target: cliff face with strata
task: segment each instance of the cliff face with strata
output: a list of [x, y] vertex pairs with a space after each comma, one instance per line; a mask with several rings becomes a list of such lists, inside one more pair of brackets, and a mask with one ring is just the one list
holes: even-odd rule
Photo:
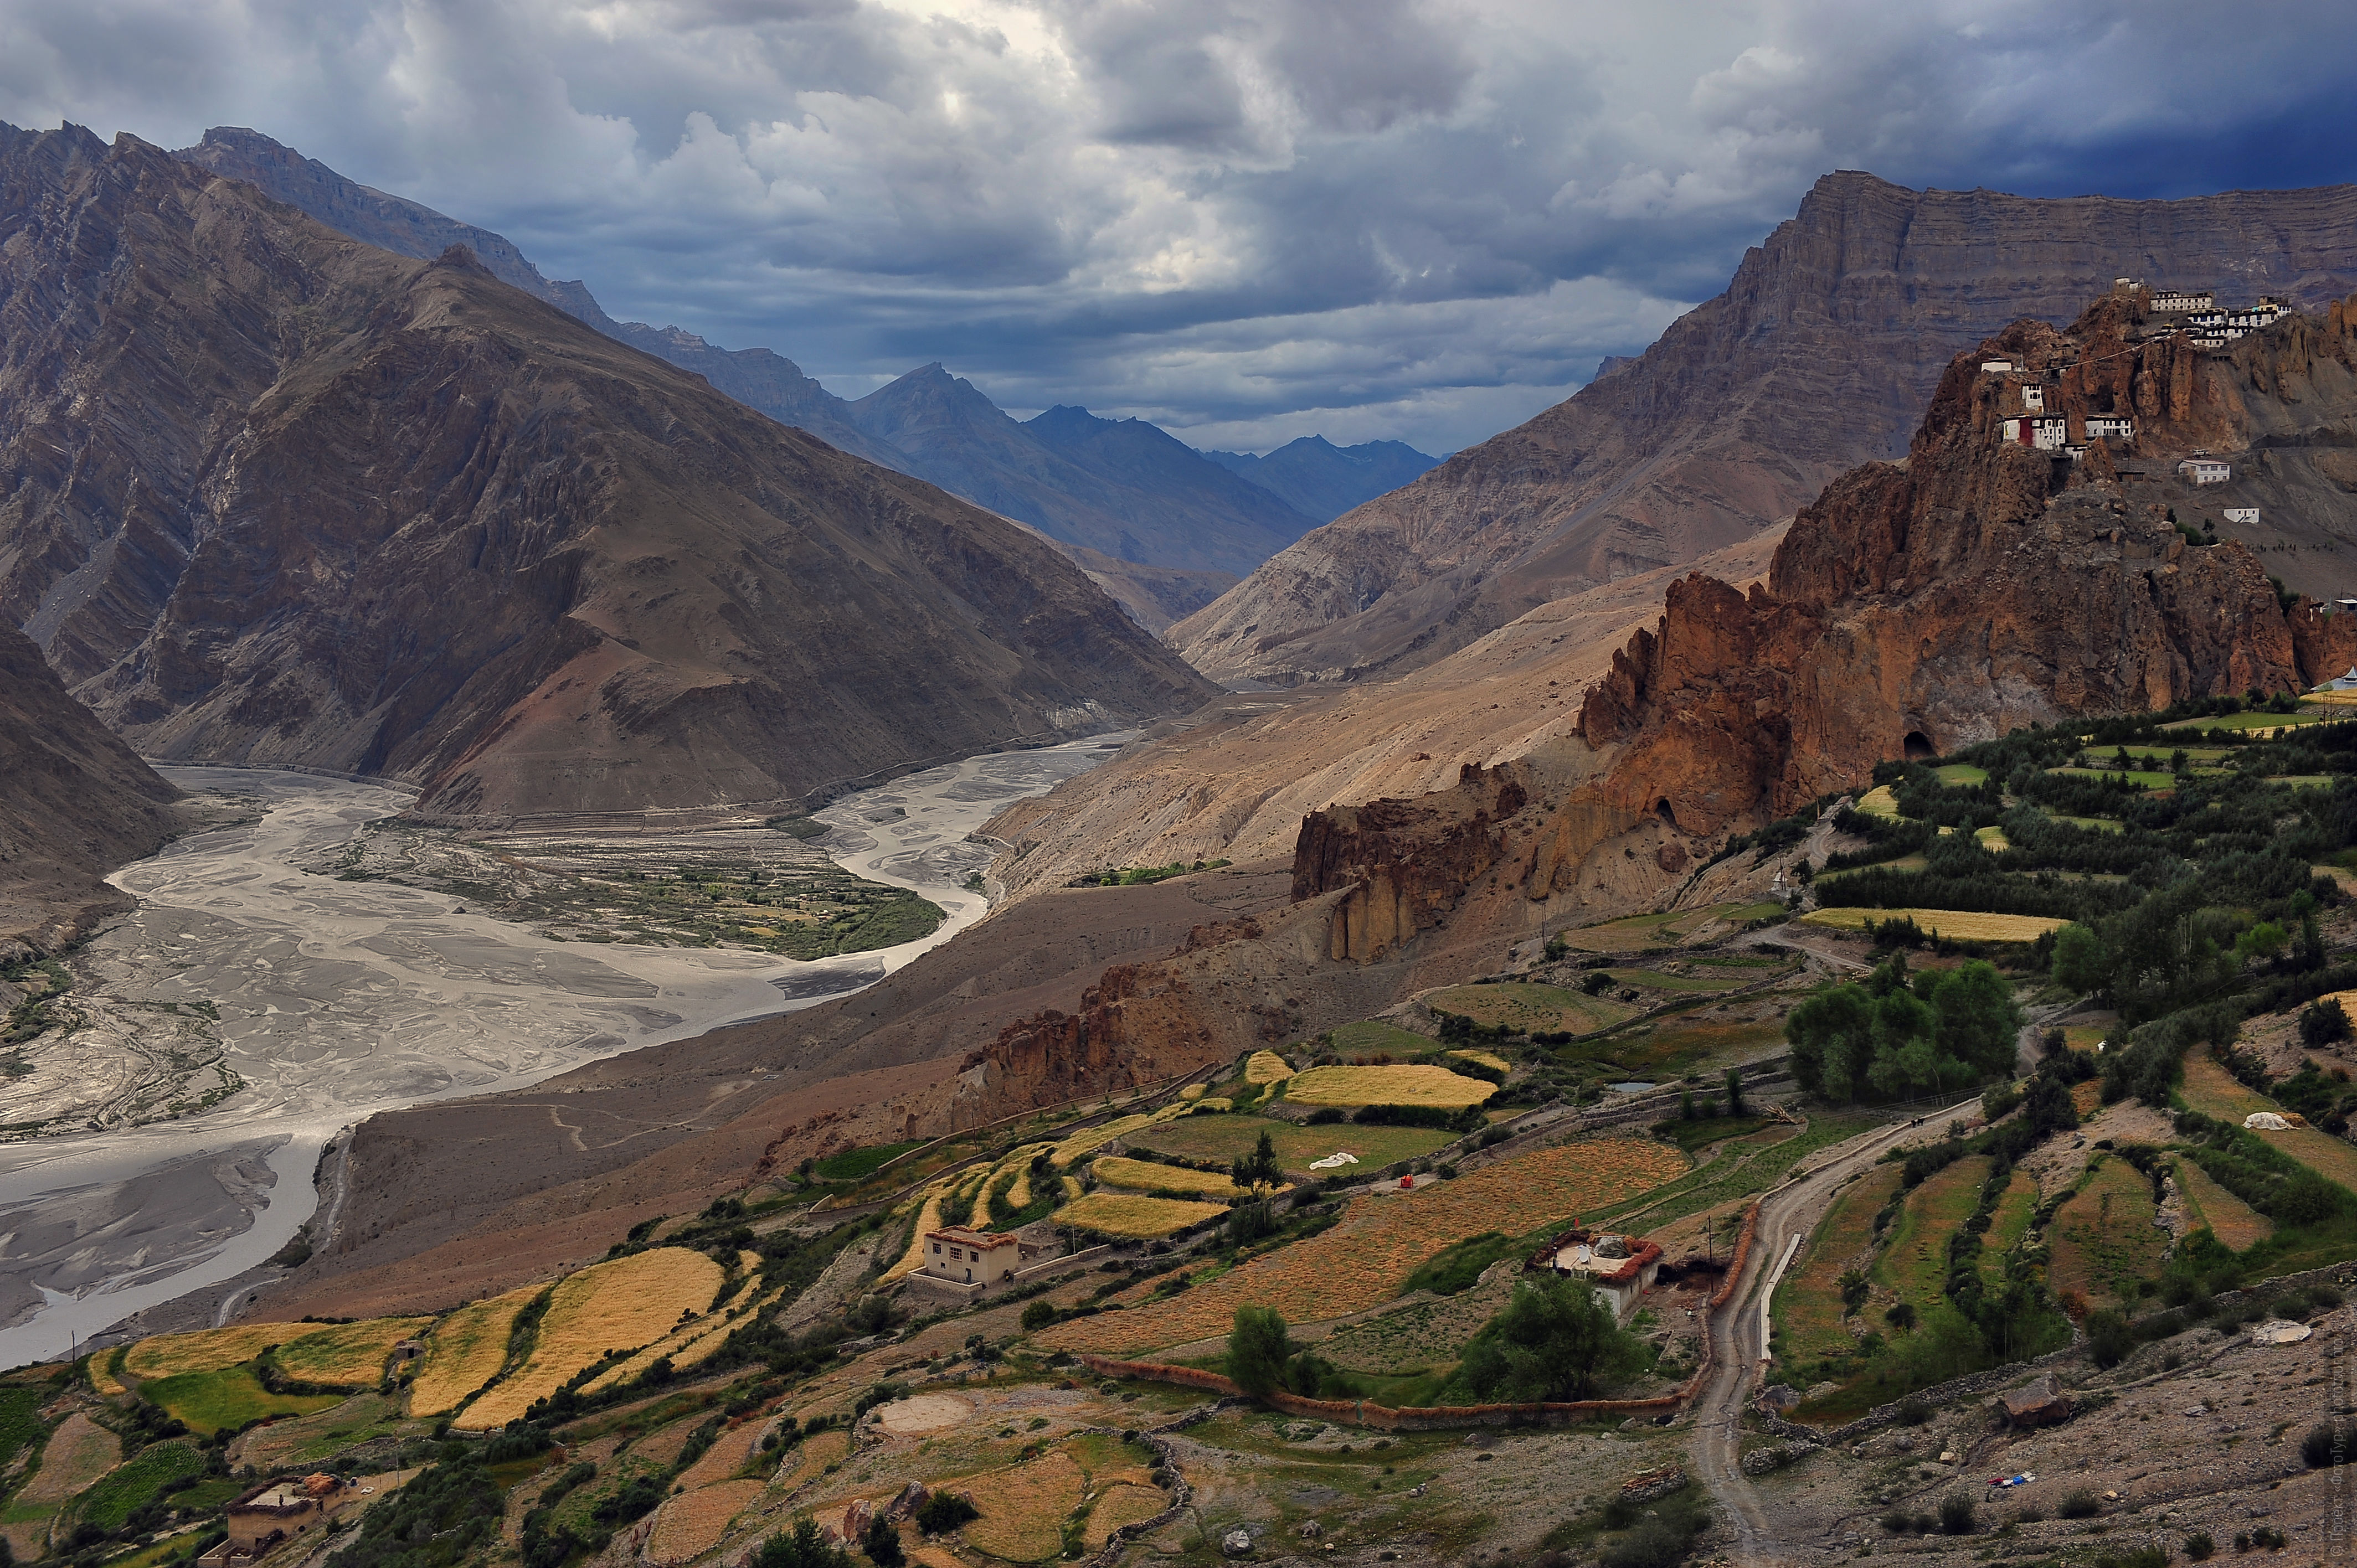
[[1619, 366], [1563, 403], [1308, 535], [1169, 634], [1197, 667], [1225, 682], [1246, 676], [1275, 683], [1387, 676], [1427, 664], [1543, 603], [1634, 573], [1693, 562], [1805, 507], [1829, 481], [1858, 463], [1898, 456], [1952, 355], [2024, 317], [2060, 325], [2119, 274], [2169, 285], [2279, 294], [2314, 308], [2357, 286], [2357, 188], [2233, 193], [2168, 202], [2025, 199], [1990, 192], [1919, 192], [1848, 171], [1822, 178], [1793, 218], [1745, 256], [1726, 293], [1679, 319], [1641, 359]]

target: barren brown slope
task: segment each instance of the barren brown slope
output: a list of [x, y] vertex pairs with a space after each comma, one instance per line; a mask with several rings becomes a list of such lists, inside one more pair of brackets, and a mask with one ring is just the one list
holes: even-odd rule
[[[155, 851], [180, 825], [171, 804], [179, 795], [68, 693], [33, 644], [12, 627], [0, 624], [0, 959], [56, 950], [88, 929], [97, 916], [129, 906], [130, 899], [102, 881], [106, 872]], [[0, 987], [0, 1009], [16, 1000]]]
[[2226, 194], [2167, 202], [2026, 199], [1988, 192], [1918, 192], [1854, 171], [1824, 177], [1788, 222], [1744, 258], [1727, 292], [1679, 319], [1650, 350], [1554, 408], [1308, 535], [1168, 634], [1197, 667], [1224, 682], [1246, 676], [1275, 683], [1396, 673], [1447, 655], [1542, 602], [1633, 572], [1692, 562], [1794, 511], [1855, 463], [1898, 456], [1951, 355], [2022, 317], [2064, 324], [2116, 275], [2137, 275], [2158, 285], [2219, 288], [2226, 300], [2275, 292], [2315, 306], [2357, 285], [2357, 187]]
[[928, 759], [1108, 726], [1200, 703], [1209, 689], [1042, 540], [920, 482], [873, 467], [768, 419], [492, 277], [463, 250], [424, 263], [371, 249], [134, 139], [0, 131], [1, 326], [0, 442], [20, 479], [0, 520], [0, 600], [102, 714], [150, 755], [385, 774], [422, 784], [426, 811], [484, 816], [796, 800], [837, 782]]
[[[1585, 591], [1534, 610], [1468, 648], [1396, 681], [1232, 696], [1153, 732], [1108, 763], [1003, 812], [987, 830], [1011, 845], [993, 869], [1017, 898], [1098, 868], [1291, 854], [1304, 815], [1335, 803], [1354, 804], [1383, 797], [1411, 798], [1451, 786], [1464, 766], [1491, 767], [1570, 735], [1582, 693], [1604, 675], [1632, 632], [1653, 622], [1674, 573], [1664, 568]], [[1706, 569], [1739, 584], [1762, 576], [1783, 530], [1780, 525], [1705, 559]]]

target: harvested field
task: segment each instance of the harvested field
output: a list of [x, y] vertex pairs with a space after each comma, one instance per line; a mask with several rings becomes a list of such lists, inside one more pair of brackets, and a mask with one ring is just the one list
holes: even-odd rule
[[1166, 1123], [1130, 1140], [1134, 1145], [1185, 1157], [1229, 1160], [1252, 1153], [1262, 1132], [1270, 1133], [1282, 1170], [1308, 1175], [1310, 1163], [1340, 1151], [1352, 1154], [1363, 1166], [1376, 1169], [1401, 1160], [1419, 1158], [1454, 1141], [1455, 1134], [1441, 1130], [1340, 1123], [1312, 1127], [1248, 1115], [1223, 1116], [1201, 1115]]
[[849, 1433], [838, 1429], [824, 1432], [805, 1440], [790, 1451], [773, 1484], [787, 1494], [823, 1476], [827, 1466], [838, 1463], [847, 1456], [849, 1446]]
[[1227, 1175], [1114, 1156], [1099, 1156], [1091, 1168], [1100, 1185], [1138, 1193], [1157, 1190], [1198, 1194], [1224, 1200], [1243, 1194]]
[[1857, 809], [1867, 814], [1893, 819], [1897, 819], [1900, 815], [1892, 788], [1886, 785], [1874, 788], [1857, 800]]
[[143, 1380], [231, 1368], [250, 1360], [273, 1345], [285, 1344], [307, 1330], [307, 1326], [263, 1323], [146, 1338], [131, 1347], [121, 1363], [123, 1369]]
[[920, 1205], [909, 1242], [901, 1256], [879, 1279], [877, 1289], [888, 1287], [921, 1268], [925, 1260], [924, 1237], [929, 1231], [942, 1228], [942, 1206], [959, 1184], [955, 1177], [928, 1187]]
[[121, 1445], [114, 1434], [92, 1422], [86, 1413], [78, 1410], [68, 1416], [54, 1432], [41, 1455], [39, 1469], [8, 1500], [10, 1513], [45, 1519], [114, 1467], [121, 1460]]
[[704, 1254], [684, 1248], [664, 1247], [593, 1265], [558, 1282], [540, 1325], [534, 1349], [526, 1363], [461, 1412], [466, 1427], [478, 1431], [519, 1419], [530, 1405], [613, 1349], [632, 1350], [663, 1336], [687, 1313], [703, 1314], [710, 1305], [723, 1275], [719, 1265]]
[[1006, 1192], [1006, 1203], [1014, 1209], [1019, 1211], [1028, 1207], [1032, 1200], [1030, 1162], [1039, 1155], [1050, 1151], [1054, 1145], [1043, 1143], [1022, 1145], [1010, 1155], [1008, 1163], [1016, 1165], [1017, 1173]]
[[1786, 1361], [1803, 1362], [1849, 1352], [1857, 1343], [1844, 1326], [1843, 1305], [1837, 1282], [1844, 1271], [1867, 1264], [1873, 1243], [1872, 1219], [1898, 1187], [1901, 1172], [1897, 1165], [1878, 1165], [1846, 1187], [1830, 1208], [1795, 1267], [1779, 1286], [1774, 1300], [1773, 1321]]
[[1989, 1173], [1992, 1162], [1986, 1156], [1971, 1156], [1953, 1163], [1924, 1180], [1908, 1195], [1871, 1277], [1923, 1314], [1943, 1297], [1949, 1240], [1976, 1207], [1979, 1192]]
[[534, 1284], [459, 1308], [443, 1317], [428, 1337], [422, 1365], [411, 1389], [409, 1410], [415, 1416], [444, 1415], [490, 1380], [504, 1364], [515, 1316], [547, 1287]]
[[1059, 1222], [1108, 1236], [1131, 1240], [1157, 1239], [1226, 1212], [1226, 1205], [1117, 1194], [1102, 1190], [1085, 1195], [1056, 1212]]
[[1467, 1060], [1502, 1072], [1511, 1071], [1513, 1064], [1492, 1052], [1478, 1049], [1458, 1049], [1445, 1053], [1450, 1057]]
[[[2287, 1115], [2278, 1103], [2239, 1084], [2207, 1052], [2190, 1052], [2184, 1061], [2183, 1096], [2190, 1108], [2239, 1125], [2250, 1112], [2264, 1111]], [[2282, 1132], [2255, 1131], [2254, 1134], [2346, 1189], [2357, 1193], [2357, 1146], [2314, 1128], [2298, 1125]]]
[[1454, 1109], [1483, 1103], [1497, 1092], [1497, 1085], [1448, 1071], [1437, 1066], [1415, 1064], [1358, 1067], [1318, 1067], [1297, 1075], [1288, 1084], [1286, 1098], [1295, 1103], [1347, 1107], [1372, 1105], [1411, 1105]]
[[745, 1277], [719, 1309], [673, 1331], [591, 1380], [584, 1388], [588, 1393], [636, 1379], [658, 1359], [668, 1359], [680, 1371], [696, 1367], [720, 1351], [730, 1334], [745, 1320], [762, 1287], [759, 1254], [739, 1251], [737, 1266]]
[[1685, 1173], [1688, 1162], [1674, 1149], [1649, 1140], [1605, 1139], [1541, 1150], [1421, 1189], [1412, 1196], [1357, 1197], [1333, 1229], [1257, 1258], [1189, 1291], [1145, 1305], [1061, 1324], [1035, 1337], [1044, 1348], [1114, 1353], [1187, 1343], [1226, 1333], [1240, 1305], [1272, 1305], [1296, 1325], [1323, 1321], [1377, 1306], [1395, 1295], [1416, 1267], [1448, 1245], [1491, 1230], [1516, 1236], [1620, 1202]]
[[1840, 907], [1815, 910], [1801, 917], [1801, 922], [1836, 929], [1861, 930], [1869, 920], [1878, 923], [1901, 918], [1911, 918], [1922, 929], [1960, 940], [2029, 942], [2070, 922], [2058, 918], [1925, 909], [1884, 909]]
[[2241, 1251], [2274, 1235], [2273, 1222], [2219, 1185], [2190, 1159], [2177, 1160], [2173, 1174], [2194, 1227], [2207, 1227], [2221, 1244], [2234, 1251]]
[[120, 1380], [116, 1373], [129, 1347], [117, 1347], [92, 1356], [88, 1362], [88, 1371], [94, 1391], [107, 1398], [120, 1398], [127, 1396], [131, 1391]]
[[1454, 987], [1427, 995], [1424, 1000], [1432, 1010], [1466, 1016], [1481, 1026], [1501, 1026], [1514, 1033], [1546, 1032], [1592, 1033], [1634, 1016], [1638, 1009], [1626, 1004], [1588, 995], [1574, 989], [1534, 983], [1502, 983]]
[[1024, 1464], [968, 1478], [962, 1489], [971, 1489], [983, 1516], [963, 1528], [964, 1541], [974, 1548], [1009, 1562], [1034, 1563], [1061, 1555], [1063, 1523], [1080, 1505], [1086, 1478], [1079, 1463], [1061, 1447]]
[[1168, 1506], [1168, 1498], [1159, 1488], [1147, 1485], [1125, 1483], [1113, 1486], [1101, 1494], [1088, 1515], [1084, 1531], [1084, 1544], [1092, 1552], [1101, 1549], [1115, 1529], [1155, 1517]]
[[1295, 1075], [1295, 1069], [1284, 1058], [1273, 1051], [1260, 1050], [1253, 1053], [1247, 1059], [1243, 1074], [1244, 1081], [1250, 1084], [1262, 1085], [1277, 1082]]
[[764, 1482], [753, 1479], [720, 1481], [666, 1498], [658, 1511], [643, 1553], [643, 1561], [659, 1568], [683, 1563], [720, 1543], [731, 1520], [759, 1499], [765, 1489]]
[[2079, 1291], [2091, 1306], [2111, 1306], [2134, 1299], [2136, 1283], [2158, 1273], [2168, 1241], [2167, 1234], [2154, 1226], [2155, 1212], [2148, 1181], [2126, 1161], [2108, 1157], [2057, 1214], [2048, 1232], [2051, 1256], [2048, 1277], [2056, 1292]]
[[342, 1387], [371, 1386], [381, 1381], [394, 1344], [419, 1333], [435, 1321], [427, 1316], [371, 1319], [309, 1333], [281, 1347], [275, 1359], [287, 1377], [301, 1380]]

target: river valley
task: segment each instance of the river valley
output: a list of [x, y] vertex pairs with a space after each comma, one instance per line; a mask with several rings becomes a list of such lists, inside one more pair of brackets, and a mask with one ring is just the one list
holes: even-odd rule
[[432, 887], [327, 875], [342, 846], [410, 801], [396, 788], [285, 772], [176, 766], [163, 770], [181, 789], [215, 798], [217, 827], [185, 837], [112, 878], [139, 907], [73, 954], [69, 1027], [34, 1043], [17, 1077], [0, 1081], [0, 1116], [19, 1140], [0, 1146], [0, 1368], [58, 1356], [126, 1316], [253, 1271], [315, 1217], [314, 1173], [338, 1133], [373, 1113], [428, 1101], [519, 1088], [606, 1056], [795, 1008], [870, 983], [983, 918], [988, 906], [971, 882], [989, 854], [968, 837], [1006, 802], [1043, 791], [1114, 753], [1124, 736], [1098, 736], [1049, 748], [982, 755], [843, 797], [815, 814], [830, 830], [811, 845], [856, 876], [921, 894], [948, 916], [929, 936], [874, 950], [802, 961], [741, 948], [576, 941], [494, 918]]

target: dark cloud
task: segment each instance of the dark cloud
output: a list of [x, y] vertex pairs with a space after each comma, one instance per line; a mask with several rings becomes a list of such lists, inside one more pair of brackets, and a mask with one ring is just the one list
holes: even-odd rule
[[555, 276], [583, 276], [615, 312], [780, 349], [847, 393], [938, 358], [1017, 409], [1069, 401], [1163, 421], [1206, 444], [1262, 448], [1317, 429], [1346, 441], [1395, 435], [1436, 451], [1467, 444], [1563, 396], [1606, 354], [1636, 351], [1681, 309], [1719, 289], [1735, 263], [1831, 167], [1863, 167], [1909, 184], [2144, 196], [2351, 179], [2357, 114], [2346, 91], [2357, 47], [2339, 5], [2001, 1], [1890, 6], [1827, 0], [1648, 7], [1547, 0], [14, 0], [0, 8], [0, 117], [32, 125], [71, 120], [182, 145], [212, 124], [253, 124], [358, 177], [509, 233]]

